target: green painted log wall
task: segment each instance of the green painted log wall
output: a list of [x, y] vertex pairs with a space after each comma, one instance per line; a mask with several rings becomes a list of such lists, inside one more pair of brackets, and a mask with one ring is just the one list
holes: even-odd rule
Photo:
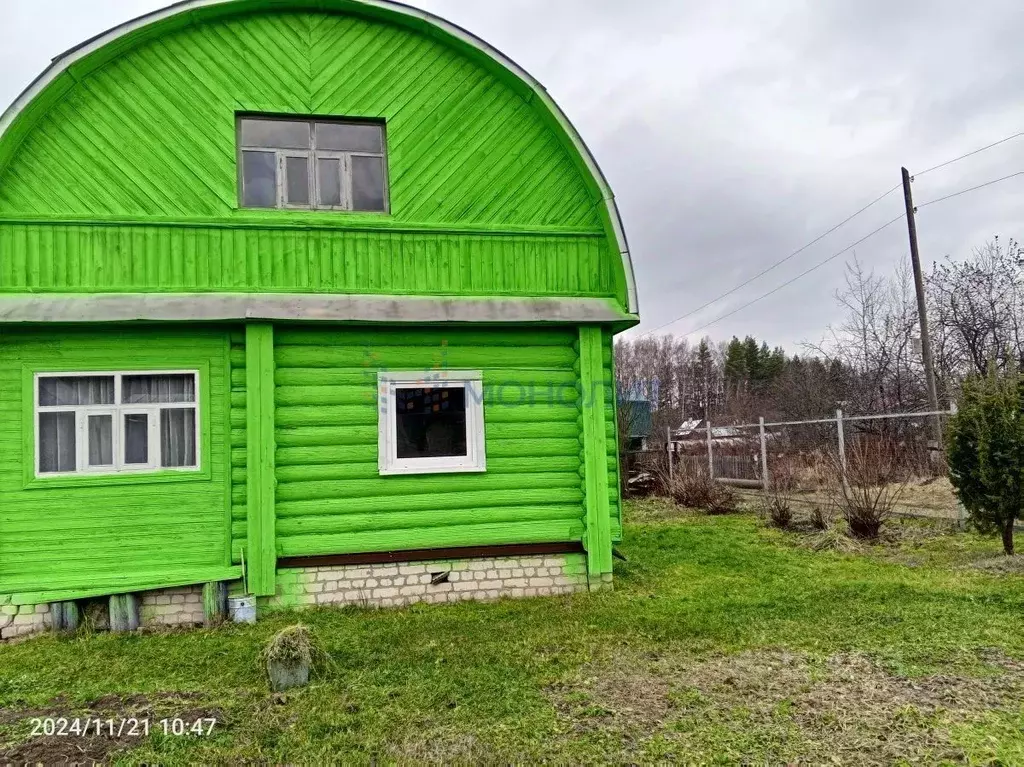
[[[581, 540], [583, 532], [583, 495], [580, 457], [576, 330], [437, 330], [301, 329], [275, 328], [276, 398], [277, 549], [280, 557], [473, 545]], [[377, 464], [378, 416], [376, 397], [378, 371], [420, 371], [439, 367], [483, 370], [487, 473], [380, 477]], [[235, 521], [235, 536], [242, 535], [241, 524]]]
[[[91, 292], [221, 290], [547, 295], [605, 295], [625, 303], [624, 270], [609, 233], [600, 190], [552, 113], [509, 73], [443, 40], [439, 34], [393, 23], [357, 4], [330, 3], [353, 13], [267, 10], [264, 4], [241, 2], [227, 8], [207, 9], [139, 33], [77, 64], [35, 102], [0, 143], [0, 292], [48, 290]], [[238, 210], [235, 118], [238, 111], [386, 118], [391, 215]]]
[[[41, 331], [0, 331], [0, 594], [36, 595], [36, 601], [48, 601], [70, 591], [77, 595], [129, 590], [234, 577], [230, 571], [229, 356], [228, 335], [224, 330], [182, 329], [75, 329], [60, 326]], [[200, 475], [176, 476], [171, 480], [145, 475], [41, 480], [33, 479], [32, 373], [47, 371], [178, 369], [200, 368], [200, 406], [205, 412]]]

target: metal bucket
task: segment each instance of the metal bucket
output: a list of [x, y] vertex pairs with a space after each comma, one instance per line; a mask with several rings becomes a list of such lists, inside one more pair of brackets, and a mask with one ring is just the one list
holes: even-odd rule
[[252, 596], [228, 597], [228, 608], [231, 621], [235, 623], [243, 623], [252, 624], [256, 622], [256, 598]]

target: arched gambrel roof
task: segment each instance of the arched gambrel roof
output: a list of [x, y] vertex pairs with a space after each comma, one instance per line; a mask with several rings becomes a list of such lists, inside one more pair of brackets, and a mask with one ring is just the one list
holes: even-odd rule
[[[182, 1], [124, 23], [90, 39], [54, 59], [49, 67], [20, 94], [0, 118], [0, 148], [8, 133], [38, 97], [62, 75], [80, 62], [133, 34], [174, 19], [189, 24], [189, 15], [204, 9], [222, 8], [239, 12], [258, 9], [277, 10], [296, 9], [330, 11], [354, 10], [418, 29], [445, 41], [481, 54], [502, 70], [510, 75], [548, 110], [586, 167], [592, 179], [599, 189], [604, 203], [606, 224], [620, 254], [626, 282], [627, 311], [636, 314], [638, 309], [634, 272], [625, 232], [613, 193], [592, 153], [571, 122], [539, 82], [509, 57], [469, 31], [436, 15], [408, 5], [389, 0], [265, 0], [182, 0]], [[0, 167], [4, 159], [0, 153]]]

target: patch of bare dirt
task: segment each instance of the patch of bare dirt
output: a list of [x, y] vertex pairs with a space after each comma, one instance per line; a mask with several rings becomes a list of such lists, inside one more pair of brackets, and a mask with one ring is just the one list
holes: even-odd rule
[[[106, 695], [83, 704], [74, 705], [61, 696], [42, 707], [0, 710], [0, 764], [102, 764], [117, 754], [139, 746], [145, 738], [143, 726], [131, 727], [131, 721], [149, 722], [151, 733], [162, 719], [178, 719], [189, 724], [206, 719], [215, 719], [217, 728], [224, 727], [225, 717], [220, 709], [203, 705], [203, 696], [195, 693], [158, 693], [149, 695]], [[35, 719], [69, 722], [63, 728], [67, 734], [32, 735]], [[72, 722], [83, 723], [78, 729], [73, 726]], [[124, 720], [130, 723], [124, 727], [119, 726]]]
[[1024, 694], [1024, 664], [994, 652], [982, 658], [1000, 670], [996, 675], [974, 678], [940, 674], [915, 680], [895, 676], [865, 655], [839, 653], [822, 662], [801, 654], [778, 651], [755, 651], [700, 660], [678, 656], [619, 656], [587, 668], [579, 678], [547, 690], [564, 728], [578, 736], [599, 731], [615, 733], [625, 752], [642, 757], [645, 744], [655, 737], [678, 748], [678, 755], [699, 761], [717, 755], [739, 760], [804, 761], [813, 763], [876, 764], [959, 761], [966, 757], [951, 741], [949, 729], [953, 724], [974, 720], [988, 711], [1016, 707]]

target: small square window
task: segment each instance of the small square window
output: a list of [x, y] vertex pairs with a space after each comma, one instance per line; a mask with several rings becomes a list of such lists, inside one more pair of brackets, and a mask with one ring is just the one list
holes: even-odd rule
[[428, 371], [403, 373], [379, 373], [378, 380], [380, 401], [379, 420], [379, 470], [382, 475], [395, 474], [481, 472], [486, 470], [483, 407], [481, 375], [479, 371]]

